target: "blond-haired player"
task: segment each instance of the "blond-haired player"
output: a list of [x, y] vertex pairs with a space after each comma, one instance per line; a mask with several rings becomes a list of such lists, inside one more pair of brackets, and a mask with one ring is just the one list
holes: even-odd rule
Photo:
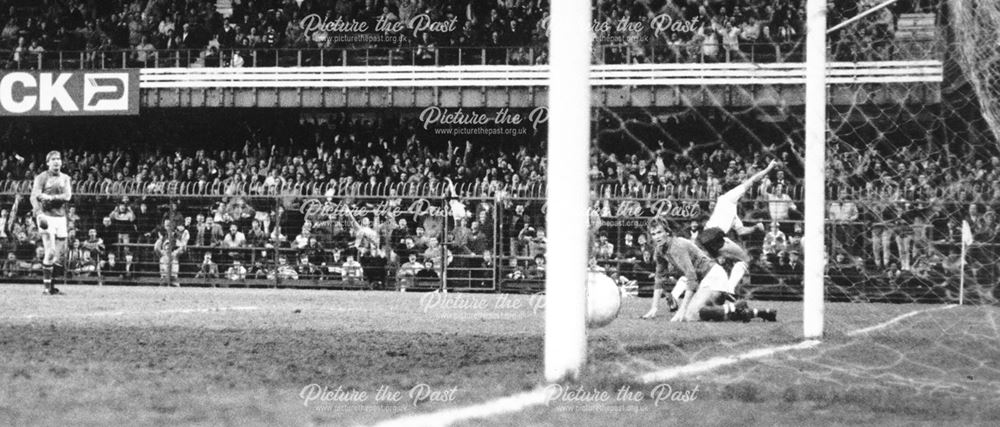
[[58, 294], [59, 290], [52, 285], [54, 265], [61, 265], [63, 255], [66, 251], [68, 232], [68, 227], [66, 215], [66, 205], [72, 198], [71, 183], [69, 176], [61, 172], [62, 163], [61, 154], [57, 151], [51, 151], [46, 156], [47, 170], [35, 176], [30, 200], [43, 243], [44, 252], [43, 265], [43, 283], [45, 287], [44, 293], [48, 295]]

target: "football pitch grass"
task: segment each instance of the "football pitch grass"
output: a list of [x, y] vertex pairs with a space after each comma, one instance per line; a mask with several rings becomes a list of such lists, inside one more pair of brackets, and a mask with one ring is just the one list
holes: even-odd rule
[[[472, 406], [543, 388], [543, 309], [539, 296], [480, 294], [438, 294], [301, 290], [66, 286], [64, 296], [42, 296], [40, 284], [0, 286], [0, 384], [0, 425], [154, 425], [361, 425]], [[546, 390], [547, 401], [496, 415], [459, 421], [456, 425], [727, 425], [906, 424], [910, 423], [998, 425], [1000, 414], [1000, 309], [993, 306], [969, 306], [827, 303], [827, 334], [819, 344], [648, 383], [638, 380], [639, 375], [801, 342], [801, 303], [752, 301], [750, 306], [779, 309], [778, 323], [668, 323], [668, 312], [653, 320], [639, 320], [651, 300], [627, 297], [619, 318], [607, 327], [589, 332], [589, 364], [580, 382]]]

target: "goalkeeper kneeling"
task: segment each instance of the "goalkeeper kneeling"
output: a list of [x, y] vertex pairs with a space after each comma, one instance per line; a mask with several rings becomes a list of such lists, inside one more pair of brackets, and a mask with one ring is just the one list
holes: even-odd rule
[[663, 292], [671, 266], [681, 271], [684, 276], [676, 282], [675, 291], [679, 300], [677, 313], [670, 321], [727, 320], [750, 321], [754, 316], [772, 321], [776, 320], [776, 312], [768, 310], [762, 311], [749, 309], [745, 302], [734, 303], [735, 299], [729, 285], [729, 278], [724, 269], [701, 249], [688, 239], [671, 236], [663, 222], [655, 221], [650, 228], [652, 238], [656, 246], [656, 271], [654, 285], [654, 292], [651, 309], [642, 318], [654, 318], [658, 310], [658, 304]]

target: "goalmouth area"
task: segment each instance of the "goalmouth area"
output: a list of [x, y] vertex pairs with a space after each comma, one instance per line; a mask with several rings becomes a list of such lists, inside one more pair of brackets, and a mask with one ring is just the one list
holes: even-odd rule
[[594, 426], [672, 422], [776, 424], [868, 424], [964, 421], [976, 425], [1000, 421], [1000, 411], [995, 407], [1000, 379], [1000, 310], [993, 306], [827, 303], [827, 334], [822, 342], [802, 345], [800, 302], [764, 302], [762, 306], [779, 309], [780, 323], [668, 323], [666, 318], [639, 320], [649, 300], [627, 297], [620, 317], [607, 327], [589, 332], [589, 364], [581, 382], [546, 388], [542, 382], [543, 309], [538, 296], [522, 295], [358, 292], [287, 289], [240, 289], [66, 286], [67, 296], [39, 299], [37, 285], [11, 285], [0, 288], [0, 334], [7, 360], [0, 368], [6, 384], [0, 398], [0, 420], [10, 425], [71, 423], [85, 425], [130, 424], [365, 425], [394, 421], [401, 425], [523, 425], [531, 423]]

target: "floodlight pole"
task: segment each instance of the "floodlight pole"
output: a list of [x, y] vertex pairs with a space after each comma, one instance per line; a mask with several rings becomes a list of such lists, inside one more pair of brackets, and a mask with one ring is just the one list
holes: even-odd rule
[[553, 382], [577, 379], [586, 361], [586, 279], [588, 248], [589, 195], [590, 107], [591, 94], [589, 80], [591, 56], [590, 10], [589, 3], [581, 4], [579, 0], [553, 0], [551, 4], [549, 85], [548, 100], [549, 110], [548, 133], [547, 189], [548, 269], [546, 276], [544, 366], [546, 381]]
[[826, 0], [807, 0], [806, 8], [807, 24], [806, 54], [805, 121], [805, 164], [804, 235], [802, 241], [804, 259], [803, 328], [805, 338], [818, 338], [823, 335], [824, 321], [824, 311], [825, 229], [825, 175], [826, 115], [827, 96], [826, 85]]

